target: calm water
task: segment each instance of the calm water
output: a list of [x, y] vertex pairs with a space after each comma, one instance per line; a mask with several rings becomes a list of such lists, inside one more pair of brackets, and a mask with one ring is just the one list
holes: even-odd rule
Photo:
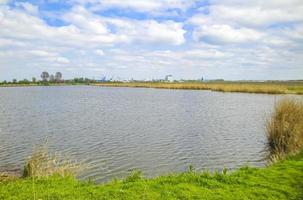
[[0, 88], [0, 167], [10, 169], [21, 168], [35, 144], [41, 143], [47, 137], [49, 141], [50, 149], [88, 163], [93, 167], [80, 177], [83, 178], [91, 178], [97, 182], [110, 180], [115, 177], [124, 177], [135, 169], [141, 169], [147, 177], [173, 172], [186, 171], [191, 163], [195, 169], [222, 169], [223, 166], [233, 169], [245, 164], [250, 164], [256, 166], [263, 166], [266, 162], [265, 139], [264, 130], [266, 118], [271, 111], [274, 103], [279, 97], [274, 95], [223, 93], [207, 91], [172, 90], [129, 88], [107, 88], [87, 86], [70, 86], [68, 87], [39, 87], [17, 88]]

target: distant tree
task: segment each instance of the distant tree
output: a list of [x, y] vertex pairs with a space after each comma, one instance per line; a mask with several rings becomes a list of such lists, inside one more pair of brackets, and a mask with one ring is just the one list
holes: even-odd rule
[[41, 77], [44, 82], [48, 81], [49, 75], [49, 73], [47, 72], [42, 72]]
[[52, 82], [56, 81], [55, 80], [55, 77], [52, 73], [49, 77], [49, 81]]
[[29, 80], [25, 79], [18, 81], [19, 84], [29, 84], [31, 82]]
[[32, 82], [35, 83], [36, 82], [36, 78], [34, 77], [32, 77]]
[[62, 79], [62, 73], [60, 72], [56, 72], [55, 77], [56, 82], [60, 82]]
[[13, 83], [17, 83], [17, 79], [13, 79], [12, 81]]
[[7, 84], [7, 81], [5, 80], [4, 79], [3, 84]]
[[77, 83], [83, 83], [84, 82], [84, 78], [80, 77], [82, 78], [74, 78], [74, 82]]

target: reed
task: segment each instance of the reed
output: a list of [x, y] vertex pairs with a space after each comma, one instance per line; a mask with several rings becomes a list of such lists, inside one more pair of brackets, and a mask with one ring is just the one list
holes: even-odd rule
[[23, 177], [33, 177], [37, 178], [46, 177], [54, 175], [58, 175], [64, 177], [71, 176], [75, 176], [77, 175], [87, 167], [83, 164], [73, 160], [64, 158], [57, 153], [53, 154], [49, 154], [48, 148], [46, 144], [42, 144], [44, 145], [38, 146], [33, 150], [32, 154], [27, 161], [23, 171]]
[[277, 94], [303, 94], [303, 83], [296, 83], [295, 85], [291, 83], [265, 83], [233, 82], [222, 82], [206, 83], [192, 82], [176, 83], [154, 82], [131, 82], [129, 83], [115, 82], [113, 83], [104, 83], [92, 84], [96, 86], [115, 87], [132, 87], [147, 88], [170, 89], [178, 89], [201, 90], [207, 90], [223, 92], [231, 92], [254, 93]]
[[294, 154], [302, 150], [303, 146], [303, 102], [297, 99], [288, 98], [284, 98], [276, 103], [274, 110], [270, 119], [268, 120], [266, 128], [267, 128], [267, 135], [271, 161], [279, 160], [283, 158], [289, 154]]

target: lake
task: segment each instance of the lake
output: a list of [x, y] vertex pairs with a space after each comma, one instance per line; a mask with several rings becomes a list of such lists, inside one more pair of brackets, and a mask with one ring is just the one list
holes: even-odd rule
[[50, 150], [90, 164], [90, 168], [79, 177], [85, 179], [90, 178], [97, 182], [109, 181], [115, 177], [122, 178], [128, 175], [132, 170], [140, 169], [146, 177], [150, 177], [188, 170], [190, 164], [197, 170], [207, 169], [212, 170], [220, 170], [224, 167], [234, 169], [247, 164], [255, 166], [265, 166], [267, 153], [266, 148], [265, 123], [273, 108], [275, 102], [281, 96], [275, 95], [235, 93], [225, 93], [206, 91], [177, 90], [139, 88], [112, 88], [88, 86], [63, 86], [55, 87], [0, 88], [0, 169], [21, 169], [36, 144], [41, 144], [47, 138]]

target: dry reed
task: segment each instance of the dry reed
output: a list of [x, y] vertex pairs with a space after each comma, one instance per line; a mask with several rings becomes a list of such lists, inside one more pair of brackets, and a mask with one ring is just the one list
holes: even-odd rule
[[254, 93], [277, 94], [285, 94], [289, 93], [298, 94], [302, 94], [300, 89], [303, 89], [303, 85], [299, 85], [296, 87], [291, 87], [292, 90], [289, 89], [288, 85], [265, 83], [193, 83], [172, 83], [150, 82], [141, 82], [121, 83], [104, 83], [92, 84], [96, 86], [115, 87], [136, 87], [147, 88], [170, 89], [178, 89], [201, 90], [209, 90], [223, 92], [233, 92]]
[[58, 153], [52, 154], [49, 153], [48, 149], [46, 144], [45, 144], [34, 148], [32, 155], [29, 158], [24, 168], [23, 175], [25, 177], [35, 177], [39, 178], [44, 177], [55, 175], [59, 175], [63, 177], [70, 176], [75, 176], [79, 174], [79, 173], [87, 167], [83, 164], [69, 159], [62, 158]]
[[288, 98], [284, 98], [276, 103], [274, 110], [270, 119], [268, 120], [266, 128], [267, 128], [267, 135], [270, 153], [270, 158], [272, 162], [279, 160], [283, 158], [289, 154], [294, 154], [302, 150], [303, 146], [303, 102], [297, 99]]

